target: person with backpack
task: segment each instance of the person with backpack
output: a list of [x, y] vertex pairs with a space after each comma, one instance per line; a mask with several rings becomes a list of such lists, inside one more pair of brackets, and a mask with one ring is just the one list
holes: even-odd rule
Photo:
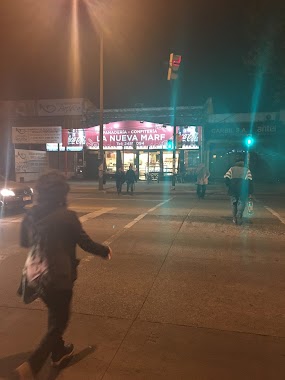
[[84, 250], [105, 259], [111, 259], [111, 251], [110, 247], [94, 242], [84, 230], [75, 212], [67, 209], [67, 195], [69, 191], [69, 186], [62, 174], [56, 171], [51, 171], [41, 176], [36, 184], [37, 204], [28, 211], [21, 224], [20, 243], [22, 247], [31, 248], [33, 253], [37, 249], [42, 261], [46, 262], [44, 275], [38, 278], [38, 295], [48, 308], [48, 330], [39, 345], [30, 356], [28, 360], [17, 368], [16, 372], [21, 380], [34, 379], [51, 353], [52, 365], [56, 367], [61, 365], [63, 361], [73, 355], [74, 348], [72, 344], [66, 345], [62, 337], [68, 324], [74, 283], [77, 277], [77, 268], [79, 261], [76, 257], [76, 246], [78, 245]]
[[224, 176], [226, 184], [228, 188], [228, 194], [230, 195], [232, 211], [233, 219], [233, 224], [241, 225], [244, 211], [248, 200], [253, 194], [253, 186], [252, 175], [250, 169], [245, 165], [244, 160], [240, 157], [238, 157], [234, 165], [228, 170]]

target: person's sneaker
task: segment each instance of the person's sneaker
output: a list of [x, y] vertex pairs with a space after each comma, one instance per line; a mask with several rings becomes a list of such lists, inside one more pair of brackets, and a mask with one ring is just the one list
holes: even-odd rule
[[237, 224], [237, 218], [235, 217], [233, 217], [233, 223], [236, 224]]
[[25, 362], [22, 364], [17, 368], [16, 368], [15, 372], [19, 380], [35, 380], [35, 378], [32, 371], [30, 364], [27, 362]]
[[53, 367], [57, 367], [61, 365], [65, 360], [70, 358], [73, 356], [74, 348], [73, 344], [69, 344], [69, 345], [64, 346], [63, 352], [62, 352], [59, 354], [52, 354], [51, 361], [52, 359], [52, 363], [51, 363]]

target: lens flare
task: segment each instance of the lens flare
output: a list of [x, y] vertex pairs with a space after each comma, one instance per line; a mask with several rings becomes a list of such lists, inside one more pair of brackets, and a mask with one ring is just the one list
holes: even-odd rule
[[71, 87], [70, 92], [73, 97], [80, 95], [81, 91], [81, 77], [80, 58], [79, 35], [79, 30], [78, 7], [78, 0], [72, 0], [71, 28], [70, 51], [69, 53], [70, 57], [70, 66], [69, 70], [70, 76], [70, 83]]

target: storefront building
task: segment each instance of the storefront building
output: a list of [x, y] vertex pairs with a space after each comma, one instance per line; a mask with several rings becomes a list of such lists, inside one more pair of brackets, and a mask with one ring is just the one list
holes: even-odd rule
[[[48, 169], [60, 169], [69, 177], [75, 176], [80, 172], [82, 177], [92, 179], [98, 177], [99, 119], [99, 110], [87, 99], [80, 98], [76, 99], [47, 99], [0, 102], [1, 142], [1, 151], [2, 157], [0, 169], [1, 173], [16, 178], [28, 179], [36, 175], [23, 169], [17, 174], [15, 168], [25, 167], [15, 159], [15, 149], [41, 152], [46, 151]], [[162, 107], [148, 108], [141, 107], [122, 109], [104, 109], [104, 137], [105, 171], [108, 175], [112, 176], [119, 165], [123, 166], [126, 170], [131, 163], [136, 170], [139, 177], [143, 180], [148, 172], [172, 173], [172, 154], [173, 124], [174, 116], [172, 107]], [[177, 106], [175, 114], [177, 139], [182, 143], [176, 153], [175, 167], [177, 172], [191, 175], [199, 163], [203, 146], [202, 135], [202, 127], [206, 120], [207, 104], [200, 106]], [[47, 128], [59, 127], [62, 131], [62, 138], [60, 144], [48, 140], [35, 144], [34, 140], [14, 142], [12, 136], [12, 129], [45, 129], [42, 138], [49, 135]]]
[[224, 174], [234, 162], [237, 156], [245, 156], [247, 149], [245, 142], [247, 136], [251, 135], [254, 143], [250, 149], [250, 167], [253, 173], [254, 178], [258, 181], [279, 181], [285, 179], [284, 167], [285, 161], [285, 113], [281, 111], [279, 112], [263, 113], [263, 112], [253, 115], [249, 113], [229, 114], [214, 114], [209, 116], [208, 122], [205, 126], [204, 133], [205, 142], [204, 151], [204, 159], [209, 168], [212, 180], [217, 180], [222, 179]]
[[[161, 124], [141, 121], [130, 120], [128, 121], [112, 122], [104, 125], [103, 144], [105, 155], [105, 173], [110, 177], [115, 173], [118, 167], [123, 167], [126, 171], [131, 164], [140, 179], [145, 179], [149, 173], [161, 173], [166, 175], [172, 173], [173, 152], [172, 154], [173, 127]], [[99, 126], [83, 129], [63, 129], [62, 144], [61, 149], [69, 151], [77, 151], [77, 166], [82, 168], [81, 172], [85, 178], [95, 178], [97, 175], [97, 161], [99, 146]], [[185, 176], [190, 175], [199, 164], [201, 147], [202, 130], [202, 126], [185, 126], [176, 128], [177, 134], [177, 138], [180, 142], [180, 147], [176, 153], [176, 163], [175, 161], [176, 172], [183, 172]], [[57, 144], [47, 144], [47, 151], [54, 151], [58, 149]]]

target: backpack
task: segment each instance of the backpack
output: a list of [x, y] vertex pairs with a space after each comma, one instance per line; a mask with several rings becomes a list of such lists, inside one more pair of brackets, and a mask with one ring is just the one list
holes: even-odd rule
[[48, 264], [47, 257], [45, 252], [44, 245], [40, 238], [34, 223], [33, 226], [33, 238], [34, 244], [28, 254], [22, 273], [21, 282], [18, 290], [18, 294], [22, 299], [25, 304], [29, 304], [38, 298], [48, 286], [50, 281], [49, 277]]

